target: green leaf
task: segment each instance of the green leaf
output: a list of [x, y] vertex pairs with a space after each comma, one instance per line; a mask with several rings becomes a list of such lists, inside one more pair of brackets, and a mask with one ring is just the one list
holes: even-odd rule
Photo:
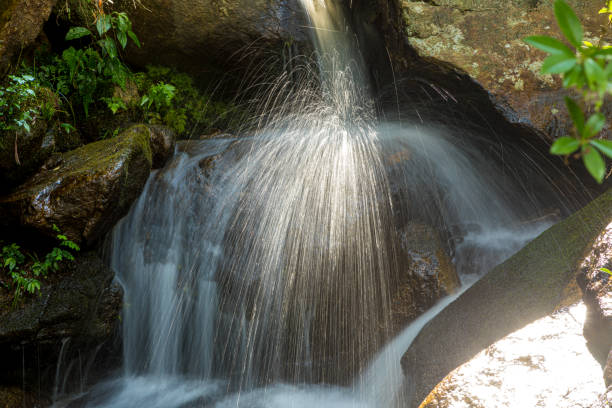
[[96, 26], [99, 36], [101, 36], [110, 30], [112, 26], [111, 23], [111, 17], [107, 15], [103, 14], [100, 14], [96, 22]]
[[580, 141], [575, 138], [570, 137], [566, 136], [567, 137], [562, 137], [557, 139], [553, 144], [550, 149], [550, 153], [556, 155], [567, 155], [572, 153], [576, 151], [580, 146]]
[[576, 47], [580, 47], [583, 37], [583, 32], [582, 25], [570, 6], [566, 4], [564, 0], [556, 0], [554, 4], [554, 12], [559, 26], [561, 30], [570, 43]]
[[599, 270], [608, 274], [612, 275], [612, 271], [610, 269], [606, 268], [599, 268]]
[[117, 38], [123, 50], [127, 45], [127, 36], [125, 32], [121, 32], [121, 31], [117, 33]]
[[595, 113], [588, 119], [585, 125], [584, 130], [582, 134], [583, 138], [588, 139], [592, 138], [596, 135], [602, 130], [605, 125], [606, 119], [605, 121], [605, 116], [601, 113]]
[[78, 39], [87, 36], [92, 35], [91, 31], [88, 29], [84, 27], [72, 27], [68, 32], [65, 37], [65, 40], [68, 41]]
[[131, 30], [128, 30], [127, 33], [128, 35], [137, 46], [138, 47], [140, 48], [141, 46], [141, 44], [138, 38], [135, 33]]
[[596, 84], [603, 84], [607, 83], [607, 77], [603, 69], [596, 61], [589, 57], [584, 63], [585, 71], [589, 84], [593, 89]]
[[590, 144], [594, 146], [598, 149], [604, 154], [610, 158], [612, 158], [612, 141], [606, 140], [597, 139], [590, 141]]
[[571, 70], [577, 64], [577, 60], [574, 56], [570, 56], [563, 54], [556, 54], [551, 56], [550, 56], [544, 60], [541, 71], [544, 74], [557, 74], [564, 73]]
[[544, 36], [531, 36], [523, 39], [523, 41], [543, 51], [547, 52], [551, 54], [562, 54], [570, 56], [574, 56], [574, 52], [568, 47], [564, 44], [558, 40], [550, 37]]
[[600, 184], [602, 183], [606, 168], [605, 163], [599, 151], [591, 146], [586, 146], [582, 148], [583, 156], [583, 161], [587, 169], [596, 181]]
[[108, 56], [112, 59], [116, 59], [118, 56], [116, 47], [115, 43], [112, 39], [107, 37], [99, 41], [100, 46], [104, 49]]
[[577, 129], [579, 134], [582, 134], [584, 129], [585, 119], [584, 115], [581, 109], [577, 104], [572, 98], [565, 96], [565, 102], [571, 117]]

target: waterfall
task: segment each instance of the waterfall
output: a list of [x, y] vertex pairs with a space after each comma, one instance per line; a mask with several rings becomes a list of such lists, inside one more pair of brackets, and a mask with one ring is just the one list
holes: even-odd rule
[[[201, 405], [219, 407], [355, 407], [384, 408], [398, 402], [397, 392], [402, 379], [398, 359], [424, 324], [454, 298], [447, 299], [418, 320], [368, 364], [385, 343], [389, 328], [390, 290], [403, 266], [398, 263], [396, 222], [399, 211], [392, 196], [410, 202], [410, 209], [443, 226], [478, 223], [471, 251], [486, 254], [492, 240], [477, 241], [479, 236], [518, 223], [518, 215], [508, 201], [516, 191], [499, 187], [500, 174], [481, 155], [455, 146], [441, 130], [378, 123], [352, 36], [338, 3], [324, 0], [301, 0], [310, 20], [319, 63], [320, 88], [305, 89], [292, 96], [299, 109], [274, 116], [247, 138], [183, 142], [169, 165], [152, 174], [139, 201], [113, 231], [111, 263], [126, 291], [123, 317], [124, 365], [122, 375], [98, 385], [86, 396], [84, 405], [116, 407], [173, 407]], [[383, 160], [395, 150], [409, 152], [412, 158], [390, 171]], [[473, 272], [482, 273], [518, 248], [496, 252]], [[517, 248], [535, 235], [528, 233], [517, 238]]]

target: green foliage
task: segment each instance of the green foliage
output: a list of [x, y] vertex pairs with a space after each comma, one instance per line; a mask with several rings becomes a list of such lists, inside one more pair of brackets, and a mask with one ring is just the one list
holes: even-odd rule
[[160, 82], [158, 84], [151, 86], [146, 94], [142, 97], [141, 102], [141, 106], [145, 106], [148, 111], [152, 105], [157, 113], [162, 110], [171, 106], [171, 102], [175, 95], [176, 89], [173, 85]]
[[612, 271], [610, 269], [606, 268], [600, 268], [599, 270], [606, 273], [610, 275], [612, 275]]
[[104, 95], [115, 85], [124, 88], [131, 75], [129, 68], [124, 65], [120, 58], [120, 51], [126, 48], [129, 37], [136, 45], [140, 45], [137, 37], [132, 30], [132, 25], [126, 13], [113, 12], [112, 14], [97, 14], [95, 34], [87, 27], [71, 27], [64, 40], [69, 41], [91, 37], [91, 43], [83, 48], [70, 47], [64, 51], [61, 56], [55, 56], [51, 61], [38, 67], [35, 74], [43, 84], [53, 89], [60, 95], [77, 99], [87, 118], [90, 106], [98, 100], [105, 102], [108, 108], [114, 113], [121, 107], [116, 101]]
[[205, 133], [217, 128], [231, 128], [237, 125], [236, 121], [240, 113], [239, 109], [233, 104], [215, 100], [212, 95], [198, 89], [190, 76], [167, 67], [155, 66], [148, 66], [146, 72], [135, 74], [134, 81], [142, 97], [140, 101], [145, 121], [155, 124], [163, 124], [173, 129], [179, 137], [187, 137], [192, 134]]
[[[589, 173], [600, 183], [604, 180], [606, 166], [602, 154], [612, 159], [612, 141], [596, 139], [606, 125], [606, 117], [600, 112], [607, 95], [612, 95], [612, 46], [599, 44], [595, 45], [587, 41], [583, 41], [583, 27], [573, 11], [563, 0], [555, 0], [554, 11], [557, 22], [566, 40], [571, 44], [571, 48], [558, 40], [547, 36], [533, 36], [525, 38], [525, 42], [551, 55], [543, 61], [542, 74], [561, 74], [563, 78], [563, 87], [573, 88], [581, 93], [583, 102], [591, 113], [588, 119], [578, 103], [568, 96], [565, 101], [576, 131], [575, 135], [562, 137], [556, 140], [551, 147], [551, 153], [557, 155], [569, 155], [575, 153], [577, 157], [581, 157]], [[600, 14], [609, 14], [608, 19], [612, 25], [612, 0], [607, 0], [607, 6], [600, 10]]]
[[0, 280], [3, 285], [14, 293], [14, 304], [19, 301], [24, 292], [31, 294], [40, 293], [41, 285], [39, 278], [46, 278], [48, 274], [59, 270], [61, 262], [66, 261], [74, 261], [75, 259], [71, 251], [78, 252], [80, 247], [61, 233], [59, 229], [54, 224], [53, 228], [56, 234], [59, 245], [55, 247], [41, 259], [34, 255], [30, 255], [30, 260], [26, 261], [26, 257], [21, 251], [21, 247], [15, 243], [10, 244], [2, 247], [0, 254], [0, 270], [10, 278], [8, 282]]
[[39, 84], [33, 76], [29, 75], [13, 76], [9, 76], [9, 82], [5, 87], [0, 86], [0, 130], [9, 131], [14, 131], [23, 130], [29, 133], [31, 120], [39, 113], [39, 109], [36, 105], [36, 93], [39, 88]]

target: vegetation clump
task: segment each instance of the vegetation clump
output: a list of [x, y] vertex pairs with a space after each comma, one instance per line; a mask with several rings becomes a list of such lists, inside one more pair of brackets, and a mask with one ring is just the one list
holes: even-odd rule
[[33, 294], [40, 293], [41, 287], [40, 279], [45, 278], [51, 273], [58, 271], [62, 262], [75, 260], [73, 252], [77, 252], [81, 249], [77, 244], [61, 233], [58, 227], [54, 225], [53, 228], [56, 233], [56, 238], [59, 245], [53, 248], [40, 259], [35, 253], [23, 253], [20, 246], [16, 243], [12, 243], [3, 246], [0, 252], [0, 270], [2, 273], [0, 276], [0, 285], [8, 290], [13, 291], [14, 301], [14, 306], [22, 298], [23, 293]]

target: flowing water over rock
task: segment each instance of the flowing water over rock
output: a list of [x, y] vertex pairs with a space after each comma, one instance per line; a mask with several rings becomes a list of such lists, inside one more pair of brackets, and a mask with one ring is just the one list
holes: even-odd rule
[[507, 178], [480, 153], [458, 145], [443, 130], [376, 123], [373, 105], [361, 76], [361, 64], [349, 45], [350, 34], [339, 8], [321, 0], [302, 0], [313, 25], [320, 58], [320, 96], [299, 99], [300, 110], [274, 117], [249, 138], [190, 142], [179, 149], [171, 163], [151, 176], [141, 197], [113, 234], [112, 263], [125, 290], [123, 371], [85, 395], [60, 404], [76, 406], [140, 407], [391, 407], [402, 402], [398, 390], [402, 380], [400, 357], [423, 325], [460, 293], [447, 298], [418, 319], [374, 358], [390, 336], [390, 293], [405, 265], [399, 254], [398, 224], [416, 218], [447, 232], [456, 227], [466, 230], [455, 246], [455, 260], [462, 274], [479, 275], [508, 256], [543, 229], [543, 225], [526, 227], [519, 222], [529, 205], [509, 205], [521, 192], [520, 186], [501, 182]]

